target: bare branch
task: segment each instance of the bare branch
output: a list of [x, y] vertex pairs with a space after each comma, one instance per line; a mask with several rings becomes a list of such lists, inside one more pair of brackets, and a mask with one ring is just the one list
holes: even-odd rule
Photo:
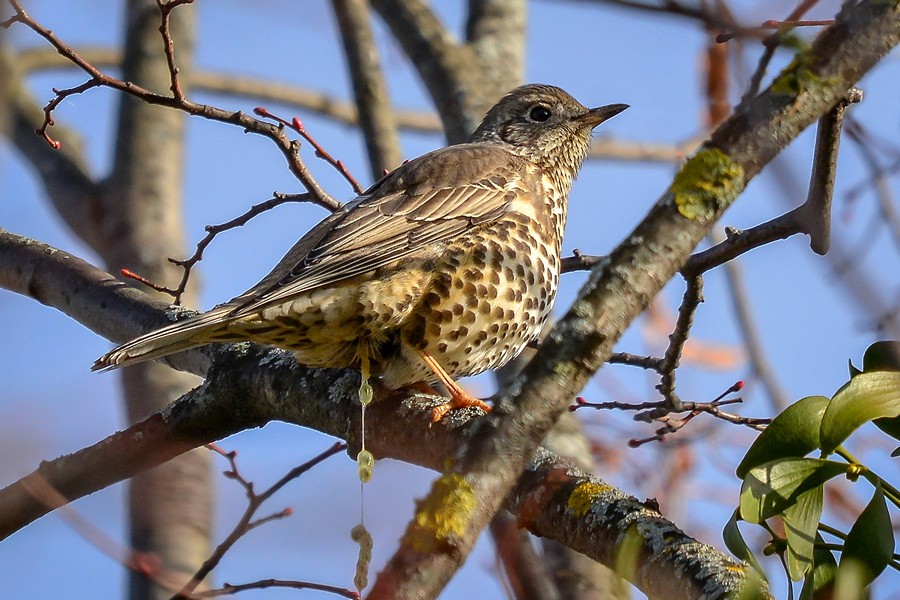
[[293, 580], [264, 579], [252, 583], [236, 584], [225, 583], [221, 589], [196, 592], [190, 598], [206, 598], [230, 595], [243, 591], [273, 588], [283, 588], [300, 590], [307, 589], [326, 592], [352, 599], [356, 599], [360, 597], [358, 592], [343, 588], [310, 582]]
[[370, 22], [370, 12], [368, 0], [332, 0], [332, 4], [339, 25], [345, 53], [352, 81], [354, 96], [361, 128], [364, 135], [373, 182], [379, 180], [384, 172], [396, 168], [402, 161], [396, 118], [390, 100]]
[[[191, 74], [191, 85], [194, 90], [230, 96], [247, 98], [290, 106], [311, 111], [346, 125], [359, 126], [360, 121], [356, 107], [351, 103], [318, 91], [266, 79], [215, 71], [195, 70]], [[71, 63], [51, 48], [35, 47], [20, 50], [15, 53], [15, 62], [24, 74], [50, 69], [72, 67]], [[430, 111], [405, 109], [395, 111], [394, 115], [398, 128], [403, 130], [438, 134], [443, 133], [440, 120], [436, 114]], [[118, 67], [121, 63], [121, 54], [115, 49], [91, 47], [79, 47], [74, 50], [86, 61], [100, 68]]]
[[299, 118], [295, 117], [289, 121], [270, 112], [265, 107], [258, 107], [254, 109], [254, 113], [265, 118], [274, 120], [282, 126], [290, 129], [298, 133], [301, 137], [312, 145], [315, 151], [315, 156], [323, 160], [337, 170], [351, 186], [353, 190], [356, 194], [360, 194], [364, 191], [362, 187], [345, 166], [342, 161], [336, 159], [329, 154], [324, 148], [305, 128]]
[[[298, 109], [311, 111], [347, 125], [361, 126], [355, 105], [320, 92], [269, 80], [201, 70], [191, 72], [192, 89], [289, 105]], [[606, 136], [594, 139], [586, 159], [634, 162], [680, 163], [696, 149], [701, 140], [692, 139], [682, 143], [672, 144], [623, 140]], [[30, 48], [15, 53], [15, 62], [24, 73], [72, 65], [55, 51], [47, 48]], [[394, 110], [397, 129], [425, 133], [443, 134], [440, 118], [432, 111]], [[78, 48], [76, 52], [87, 61], [99, 67], [118, 67], [121, 57], [116, 51], [100, 48]], [[63, 150], [68, 145], [63, 138]]]
[[203, 258], [204, 251], [218, 234], [244, 225], [256, 216], [283, 204], [291, 202], [307, 202], [311, 199], [309, 194], [284, 194], [276, 192], [271, 199], [254, 205], [243, 214], [219, 225], [206, 225], [205, 230], [208, 234], [197, 243], [195, 253], [184, 260], [168, 259], [171, 263], [183, 268], [184, 272], [181, 280], [177, 288], [173, 290], [163, 290], [173, 295], [175, 304], [180, 306], [181, 296], [187, 287], [192, 268]]
[[[117, 342], [124, 342], [146, 332], [168, 324], [180, 317], [197, 314], [191, 311], [174, 307], [159, 299], [153, 298], [90, 264], [67, 253], [30, 239], [15, 235], [0, 229], [0, 287], [24, 295], [63, 312], [104, 338]], [[201, 348], [177, 354], [166, 361], [171, 367], [203, 376], [208, 368], [211, 359]]]
[[459, 44], [423, 0], [370, 0], [371, 4], [388, 26], [415, 66], [437, 108], [448, 140], [452, 143], [463, 142], [477, 126], [477, 120], [496, 98], [486, 100], [477, 97], [476, 82], [485, 83], [480, 76], [480, 67], [472, 47]]
[[84, 71], [95, 81], [101, 85], [121, 92], [153, 105], [158, 105], [176, 109], [189, 114], [225, 123], [236, 125], [249, 132], [265, 136], [274, 142], [287, 160], [289, 169], [315, 199], [317, 203], [330, 210], [335, 210], [341, 205], [325, 191], [312, 176], [308, 169], [299, 156], [300, 144], [287, 138], [284, 127], [275, 126], [249, 116], [242, 112], [234, 112], [176, 97], [157, 94], [132, 82], [123, 81], [107, 75], [85, 60], [49, 30], [34, 20], [26, 13], [17, 0], [8, 0], [16, 12], [15, 21], [24, 24], [54, 46], [58, 52]]
[[[759, 93], [764, 76], [777, 48], [781, 45], [783, 39], [793, 26], [788, 24], [788, 26], [780, 27], [778, 31], [770, 35], [763, 40], [764, 51], [759, 60], [757, 68], [751, 78], [750, 84], [741, 101], [742, 104], [748, 101]], [[819, 0], [801, 0], [785, 21], [789, 22], [797, 20], [817, 3]]]
[[171, 11], [179, 6], [193, 3], [193, 0], [156, 0], [157, 5], [161, 16], [161, 24], [159, 30], [163, 40], [164, 46], [164, 52], [170, 74], [171, 85], [170, 89], [175, 100], [183, 103], [186, 99], [179, 77], [179, 70], [176, 64], [174, 43], [171, 35], [170, 18]]
[[[736, 260], [732, 260], [725, 263], [726, 274], [731, 300], [744, 341], [745, 346], [754, 375], [761, 381], [771, 402], [773, 411], [779, 413], [790, 404], [787, 394], [782, 387], [774, 370], [770, 364], [757, 326], [753, 317], [749, 292], [746, 287], [740, 263]], [[721, 234], [713, 230], [710, 237], [716, 241], [721, 241]]]
[[681, 304], [678, 311], [678, 317], [674, 331], [669, 337], [669, 343], [660, 366], [660, 383], [657, 388], [666, 401], [666, 407], [669, 412], [679, 412], [683, 410], [682, 403], [675, 392], [675, 372], [680, 363], [681, 355], [693, 324], [694, 315], [699, 305], [703, 300], [703, 279], [700, 275], [692, 277], [686, 277], [686, 287]]
[[243, 514], [227, 536], [216, 548], [210, 556], [183, 587], [173, 600], [186, 600], [197, 595], [193, 592], [201, 582], [207, 577], [236, 542], [252, 529], [279, 516], [286, 516], [291, 513], [285, 511], [259, 520], [253, 521], [255, 515], [264, 502], [286, 485], [330, 457], [345, 450], [346, 444], [338, 442], [312, 459], [292, 469], [274, 484], [261, 493], [255, 493], [253, 484], [244, 479], [237, 467], [235, 452], [225, 452], [210, 444], [211, 449], [227, 459], [231, 468], [224, 475], [237, 482], [244, 488], [247, 498], [247, 506]]

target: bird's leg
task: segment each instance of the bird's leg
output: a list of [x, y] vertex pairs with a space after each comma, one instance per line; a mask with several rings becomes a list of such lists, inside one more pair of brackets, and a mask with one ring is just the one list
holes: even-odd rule
[[435, 407], [432, 411], [432, 423], [440, 421], [446, 413], [457, 408], [470, 407], [475, 407], [479, 408], [485, 412], [491, 412], [491, 406], [486, 403], [481, 399], [475, 398], [463, 390], [446, 372], [440, 365], [434, 357], [424, 351], [420, 351], [419, 353], [423, 361], [441, 382], [446, 386], [450, 393], [451, 397], [447, 403]]
[[372, 387], [369, 382], [370, 372], [370, 364], [368, 352], [368, 348], [365, 342], [361, 342], [358, 347], [358, 356], [360, 360], [361, 384], [359, 390], [359, 397], [361, 405], [361, 449], [357, 456], [358, 468], [358, 475], [361, 482], [366, 483], [371, 479], [374, 462], [374, 457], [365, 447], [365, 419], [366, 407], [371, 403], [374, 394]]

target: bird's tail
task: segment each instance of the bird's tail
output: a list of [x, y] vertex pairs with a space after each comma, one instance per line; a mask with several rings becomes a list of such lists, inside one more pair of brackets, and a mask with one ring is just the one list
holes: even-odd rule
[[92, 371], [105, 371], [153, 359], [214, 342], [234, 341], [228, 337], [227, 328], [222, 326], [228, 320], [227, 315], [233, 310], [233, 306], [225, 305], [207, 312], [169, 325], [143, 335], [115, 348], [96, 360], [92, 367]]

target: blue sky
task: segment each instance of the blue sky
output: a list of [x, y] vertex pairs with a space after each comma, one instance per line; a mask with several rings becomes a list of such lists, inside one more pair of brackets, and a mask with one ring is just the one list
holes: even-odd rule
[[[701, 28], [672, 19], [612, 9], [591, 3], [542, 1], [530, 4], [526, 80], [561, 85], [588, 106], [625, 102], [632, 107], [597, 132], [632, 141], [678, 143], [701, 133], [704, 113], [701, 62], [706, 40]], [[90, 373], [90, 363], [110, 345], [59, 312], [10, 293], [0, 293], [0, 328], [7, 343], [0, 348], [0, 486], [16, 480], [44, 460], [90, 445], [123, 425], [114, 375]], [[791, 398], [832, 393], [847, 379], [847, 358], [857, 361], [875, 337], [824, 260], [810, 252], [805, 238], [799, 237], [755, 251], [741, 260], [767, 353]], [[200, 0], [186, 10], [199, 10], [198, 66], [275, 79], [349, 98], [349, 86], [328, 2], [265, 0], [249, 5], [235, 0]], [[258, 529], [236, 546], [219, 569], [219, 581], [238, 582], [266, 577], [306, 579], [351, 587], [357, 551], [348, 534], [359, 518], [360, 500], [354, 462], [338, 455], [275, 497], [271, 510], [293, 506], [295, 517]], [[271, 143], [225, 125], [192, 118], [189, 122], [185, 196], [190, 246], [203, 236], [203, 225], [225, 221], [277, 191], [300, 191]], [[721, 547], [719, 533], [736, 500], [738, 484], [731, 474], [742, 449], [723, 440], [749, 444], [753, 432], [727, 427], [706, 430], [701, 451], [685, 501], [666, 506], [665, 490], [653, 489], [652, 464], [666, 465], [673, 445], [626, 449], [627, 437], [652, 434], [629, 423], [627, 416], [585, 414], [587, 425], [626, 462], [650, 466], [649, 489], [637, 489], [628, 467], [598, 473], [639, 496], [658, 495], [665, 512], [692, 534]], [[53, 514], [0, 543], [0, 596], [84, 598], [115, 597], [123, 591], [124, 571]], [[564, 252], [606, 253], [626, 236], [670, 182], [674, 166], [595, 161], [586, 164], [572, 192]], [[217, 239], [202, 263], [202, 307], [207, 309], [253, 285], [300, 235], [325, 214], [312, 206], [285, 206]], [[845, 190], [870, 178], [852, 145], [844, 141], [835, 200], [835, 235], [868, 248], [862, 265], [896, 303], [900, 280], [898, 249], [882, 227], [872, 234], [869, 225], [879, 217], [871, 194], [848, 206]], [[28, 167], [10, 146], [0, 145], [0, 227], [36, 238], [95, 262], [96, 257], [64, 227], [49, 207]], [[390, 556], [414, 505], [432, 480], [433, 473], [383, 460], [365, 490], [366, 522], [375, 539], [375, 570]], [[221, 446], [239, 451], [243, 471], [262, 485], [332, 444], [325, 435], [275, 423], [225, 440]], [[71, 44], [116, 44], [122, 18], [118, 3], [107, 0], [84, 3], [27, 1], [31, 13]], [[82, 131], [94, 173], [103, 174], [108, 166], [116, 97], [102, 90], [69, 98], [58, 110], [57, 119]], [[883, 137], [899, 139], [900, 62], [896, 51], [861, 83], [866, 98], [852, 113]], [[734, 348], [740, 341], [722, 276], [713, 272], [706, 281], [706, 302], [698, 312], [694, 335], [705, 342]], [[804, 200], [802, 196], [783, 201], [779, 182], [765, 174], [754, 181], [721, 224], [745, 228], [772, 218]], [[428, 108], [430, 103], [413, 70], [379, 23], [378, 33], [392, 97], [401, 108]], [[361, 138], [353, 129], [301, 112], [305, 127], [362, 181], [367, 171]], [[484, 540], [442, 597], [499, 597], [490, 542]], [[583, 393], [590, 400], [654, 399], [648, 375], [618, 367], [604, 369]], [[115, 539], [123, 540], [122, 485], [76, 502], [73, 507]], [[744, 363], [722, 372], [688, 367], [678, 377], [682, 398], [710, 400], [747, 373]], [[809, 130], [784, 153], [784, 164], [804, 194], [814, 135]], [[225, 534], [243, 509], [242, 494], [232, 483], [219, 477], [218, 538]], [[783, 2], [733, 2], [735, 11], [751, 23], [784, 16]], [[347, 184], [307, 149], [306, 160], [326, 189], [342, 200], [352, 196]], [[50, 99], [50, 89], [82, 82], [78, 74], [53, 72], [33, 78], [30, 88], [39, 99]], [[403, 137], [403, 152], [409, 158], [444, 144], [439, 135], [410, 134]], [[769, 416], [769, 407], [759, 388], [750, 384], [742, 414]], [[639, 322], [623, 337], [618, 349], [641, 353], [649, 351]], [[585, 275], [565, 275], [556, 311], [564, 312]], [[440, 2], [438, 11], [459, 32], [463, 13], [460, 2]], [[199, 95], [200, 101], [249, 111], [258, 101]], [[664, 307], [676, 308], [683, 288], [676, 280], [664, 293]], [[17, 46], [40, 43], [22, 27], [13, 29], [11, 39]], [[493, 390], [490, 377], [466, 382], [472, 391], [485, 395]], [[900, 579], [892, 575], [875, 596], [883, 598]], [[817, 15], [832, 15], [838, 2], [822, 2]], [[757, 54], [753, 47], [745, 68], [753, 70]], [[266, 598], [296, 597], [296, 592], [275, 592]], [[290, 116], [290, 108], [268, 105], [271, 111]], [[778, 55], [775, 69], [790, 57]]]

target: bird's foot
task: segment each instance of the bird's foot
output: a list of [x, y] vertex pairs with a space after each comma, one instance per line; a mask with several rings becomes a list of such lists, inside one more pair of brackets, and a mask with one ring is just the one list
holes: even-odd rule
[[448, 412], [459, 408], [476, 407], [487, 413], [491, 412], [492, 407], [482, 400], [474, 397], [470, 395], [457, 386], [456, 389], [451, 390], [452, 395], [448, 402], [435, 407], [432, 410], [431, 423], [438, 423]]
[[468, 394], [457, 385], [451, 391], [451, 398], [446, 398], [425, 381], [419, 381], [392, 391], [393, 396], [404, 398], [411, 394], [419, 394], [442, 398], [447, 401], [432, 408], [431, 423], [437, 423], [449, 412], [458, 408], [475, 407], [487, 413], [491, 411], [492, 407], [482, 400]]

